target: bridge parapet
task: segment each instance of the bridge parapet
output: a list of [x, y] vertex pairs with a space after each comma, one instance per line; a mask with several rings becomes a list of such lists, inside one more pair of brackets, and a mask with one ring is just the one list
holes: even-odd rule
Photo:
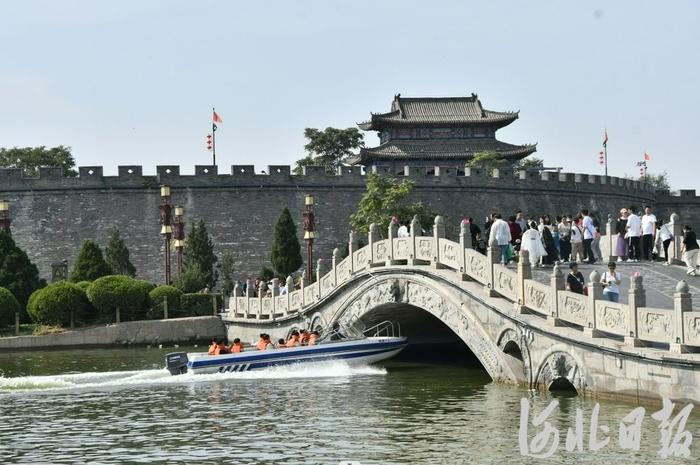
[[[372, 226], [369, 244], [356, 251], [356, 236], [351, 234], [349, 248], [351, 255], [342, 258], [337, 248], [328, 272], [321, 266], [316, 281], [310, 284], [303, 278], [300, 289], [295, 290], [291, 281], [287, 281], [285, 295], [255, 296], [250, 292], [244, 297], [236, 290], [230, 300], [228, 317], [233, 321], [277, 321], [294, 318], [299, 314], [311, 313], [356, 276], [377, 267], [401, 269], [439, 268], [456, 271], [451, 278], [458, 284], [464, 280], [474, 281], [483, 285], [488, 294], [503, 298], [513, 303], [513, 315], [528, 313], [541, 316], [554, 326], [564, 325], [582, 330], [582, 337], [597, 338], [623, 339], [625, 344], [635, 347], [652, 344], [664, 344], [663, 350], [675, 353], [700, 352], [700, 311], [692, 311], [692, 300], [686, 283], [680, 280], [674, 296], [674, 309], [645, 307], [645, 294], [641, 276], [631, 276], [629, 304], [614, 303], [603, 299], [600, 277], [595, 270], [590, 277], [587, 296], [564, 290], [563, 277], [559, 269], [555, 266], [550, 285], [531, 279], [529, 266], [519, 266], [516, 271], [494, 262], [493, 250], [487, 257], [470, 248], [471, 241], [454, 242], [444, 237], [444, 229], [435, 228], [435, 236], [419, 236], [414, 230], [409, 237], [391, 237], [395, 233], [390, 232], [391, 239], [378, 239], [376, 227]], [[527, 261], [526, 251], [521, 259]]]

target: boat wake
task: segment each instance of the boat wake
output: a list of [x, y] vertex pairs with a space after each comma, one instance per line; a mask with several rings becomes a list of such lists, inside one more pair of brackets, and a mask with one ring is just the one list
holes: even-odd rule
[[327, 361], [323, 362], [277, 366], [255, 371], [205, 374], [197, 374], [189, 373], [173, 376], [165, 369], [140, 370], [135, 371], [93, 372], [44, 376], [0, 377], [0, 394], [28, 392], [58, 392], [107, 388], [135, 387], [160, 384], [175, 385], [212, 382], [227, 380], [246, 380], [265, 379], [269, 380], [299, 378], [346, 378], [355, 376], [386, 375], [386, 370], [381, 367], [365, 365], [349, 365], [342, 361]]

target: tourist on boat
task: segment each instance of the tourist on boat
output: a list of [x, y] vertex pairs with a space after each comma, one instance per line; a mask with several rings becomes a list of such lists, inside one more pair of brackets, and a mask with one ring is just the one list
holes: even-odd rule
[[243, 348], [241, 343], [240, 338], [234, 338], [233, 343], [230, 348], [230, 352], [233, 353], [238, 353], [242, 352]]
[[308, 345], [313, 346], [311, 345], [316, 345], [316, 342], [320, 336], [319, 332], [316, 331], [312, 331], [310, 334], [308, 342]]
[[291, 348], [299, 345], [299, 332], [295, 330], [294, 331], [293, 330], [289, 339], [286, 343], [286, 347]]
[[215, 355], [215, 352], [218, 344], [216, 339], [212, 339], [208, 351], [208, 355]]
[[229, 352], [228, 348], [222, 339], [219, 339], [217, 342], [216, 347], [214, 351], [214, 355], [228, 354]]
[[286, 343], [284, 339], [283, 338], [279, 338], [281, 339], [278, 339], [278, 342], [276, 347], [279, 349], [283, 349], [286, 348]]
[[300, 345], [307, 345], [309, 340], [310, 334], [307, 330], [303, 329], [301, 329], [299, 337], [299, 341]]
[[269, 335], [265, 333], [261, 333], [260, 335], [260, 339], [257, 343], [256, 346], [258, 350], [266, 350], [271, 344], [270, 336]]

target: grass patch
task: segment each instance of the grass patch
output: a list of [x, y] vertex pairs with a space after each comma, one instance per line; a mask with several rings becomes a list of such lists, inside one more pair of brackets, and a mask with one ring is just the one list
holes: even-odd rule
[[[20, 327], [19, 335], [22, 336], [43, 335], [60, 333], [65, 331], [63, 327], [37, 324], [21, 324]], [[0, 337], [11, 337], [16, 335], [14, 325], [0, 328]]]

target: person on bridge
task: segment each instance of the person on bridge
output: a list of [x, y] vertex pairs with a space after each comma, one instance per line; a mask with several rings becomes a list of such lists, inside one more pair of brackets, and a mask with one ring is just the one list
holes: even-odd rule
[[542, 242], [542, 238], [535, 222], [534, 221], [530, 223], [530, 228], [522, 235], [521, 242], [522, 240], [521, 250], [529, 252], [529, 262], [533, 268], [539, 265], [540, 259], [547, 254]]
[[688, 269], [687, 274], [691, 276], [697, 276], [696, 271], [698, 257], [699, 247], [697, 243], [697, 238], [695, 233], [690, 226], [686, 224], [683, 228], [683, 237], [682, 246], [683, 258]]
[[583, 260], [583, 245], [582, 230], [579, 223], [578, 219], [568, 215], [568, 219], [571, 225], [571, 250], [570, 261], [574, 262]]
[[650, 206], [646, 206], [644, 210], [645, 212], [641, 219], [642, 239], [642, 248], [644, 260], [651, 261], [653, 257], [652, 253], [654, 245], [654, 241], [656, 232], [656, 224], [657, 220], [655, 215], [653, 214]]
[[636, 213], [636, 207], [630, 205], [628, 219], [626, 227], [626, 234], [629, 241], [629, 252], [630, 262], [638, 262], [641, 258], [641, 236], [642, 232], [641, 219]]
[[493, 223], [490, 229], [490, 243], [496, 243], [500, 249], [501, 259], [501, 265], [507, 265], [508, 261], [508, 254], [511, 238], [510, 229], [508, 223], [502, 219], [501, 214], [495, 214]]
[[605, 286], [603, 290], [603, 295], [608, 301], [615, 302], [619, 302], [619, 286], [621, 282], [621, 278], [620, 274], [616, 272], [616, 266], [615, 262], [610, 262], [608, 265], [608, 271], [604, 272], [601, 277], [601, 281]]
[[242, 352], [243, 349], [242, 344], [240, 338], [235, 338], [230, 348], [230, 352], [233, 353], [238, 353]]
[[672, 229], [670, 223], [665, 223], [664, 224], [662, 220], [658, 220], [656, 225], [658, 230], [656, 236], [657, 236], [656, 243], [657, 251], [660, 255], [661, 250], [663, 249], [664, 265], [669, 265], [668, 258], [669, 260], [668, 250], [669, 246], [673, 239]]
[[571, 250], [571, 223], [567, 216], [563, 214], [563, 216], [557, 219], [557, 229], [559, 234], [560, 240], [559, 244], [560, 258], [564, 264], [570, 260]]
[[581, 209], [580, 216], [582, 220], [583, 238], [583, 245], [585, 256], [587, 263], [591, 264], [595, 263], [595, 259], [592, 248], [592, 244], [595, 237], [596, 232], [593, 220], [589, 215], [589, 209]]
[[578, 269], [578, 264], [574, 262], [569, 263], [570, 272], [567, 276], [566, 281], [566, 290], [571, 292], [580, 294], [584, 294], [584, 289], [585, 283], [584, 278], [582, 274]]
[[629, 251], [628, 250], [628, 241], [626, 228], [629, 214], [627, 208], [621, 208], [616, 224], [617, 239], [616, 244], [615, 254], [617, 257], [617, 261], [620, 262], [627, 259]]

